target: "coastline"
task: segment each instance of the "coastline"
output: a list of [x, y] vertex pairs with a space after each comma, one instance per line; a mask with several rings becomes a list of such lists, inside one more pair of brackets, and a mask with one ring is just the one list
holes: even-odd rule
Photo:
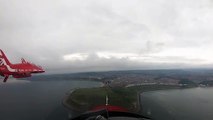
[[[102, 85], [97, 88], [86, 88], [76, 89], [69, 91], [69, 94], [64, 97], [63, 102], [62, 102], [65, 107], [71, 111], [76, 111], [81, 112], [86, 111], [92, 106], [90, 105], [94, 105], [99, 104], [96, 102], [101, 100], [100, 99], [106, 95], [106, 93], [110, 95], [112, 99], [110, 100], [112, 105], [120, 105], [124, 107], [125, 105], [130, 111], [135, 112], [140, 112], [141, 110], [140, 95], [144, 92], [156, 91], [161, 90], [176, 89], [180, 89], [180, 86], [162, 85], [150, 85], [135, 86], [124, 88], [126, 87], [116, 88], [110, 88], [106, 89], [105, 87], [101, 87]], [[86, 99], [83, 97], [81, 96], [87, 96], [86, 98]], [[79, 100], [79, 96], [81, 97], [80, 102]], [[93, 98], [96, 98], [96, 101], [93, 100]], [[93, 96], [92, 98], [90, 95], [91, 93]], [[74, 94], [72, 93], [77, 92]], [[78, 96], [78, 97], [76, 96], [77, 94]], [[90, 97], [88, 97], [89, 94]], [[117, 98], [116, 99], [116, 100], [113, 99]], [[74, 102], [77, 101], [79, 102]], [[72, 94], [72, 98], [71, 96]], [[69, 100], [69, 104], [68, 102]]]

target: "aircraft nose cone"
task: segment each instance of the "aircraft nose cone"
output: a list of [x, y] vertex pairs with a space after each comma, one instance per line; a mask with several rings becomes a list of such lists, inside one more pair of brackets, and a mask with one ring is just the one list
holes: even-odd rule
[[41, 73], [45, 72], [45, 71], [42, 67], [38, 66], [38, 72]]
[[40, 73], [44, 73], [45, 71], [42, 69], [39, 70]]

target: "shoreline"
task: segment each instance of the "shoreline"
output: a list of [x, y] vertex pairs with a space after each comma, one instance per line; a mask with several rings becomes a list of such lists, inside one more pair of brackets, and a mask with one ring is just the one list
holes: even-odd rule
[[[145, 86], [141, 85], [143, 86], [135, 86], [129, 88], [131, 89], [128, 90], [124, 88], [120, 88], [120, 89], [124, 89], [131, 92], [127, 92], [129, 93], [133, 93], [134, 94], [132, 96], [128, 96], [132, 99], [128, 99], [130, 100], [130, 104], [128, 104], [132, 106], [133, 107], [128, 109], [133, 112], [141, 113], [142, 109], [143, 102], [142, 104], [141, 101], [141, 95], [144, 93], [148, 92], [152, 92], [168, 90], [176, 90], [196, 88], [200, 88], [198, 87], [193, 86], [189, 87], [173, 86], [163, 86], [159, 85], [155, 86], [151, 85], [152, 86]], [[79, 113], [85, 111], [86, 106], [84, 105], [79, 104], [81, 103], [73, 103], [73, 106], [72, 103], [72, 99], [75, 99], [75, 97], [70, 98], [71, 94], [75, 91], [80, 89], [75, 89], [70, 91], [69, 92], [63, 99], [62, 102], [63, 106], [67, 108], [69, 111], [70, 112], [74, 111]], [[100, 93], [102, 89], [103, 91], [103, 87], [101, 86], [97, 87], [99, 88], [94, 87], [92, 88], [91, 89], [99, 89], [100, 87]], [[86, 103], [85, 101], [86, 105], [87, 103], [88, 102], [89, 105], [91, 101], [88, 101], [87, 102], [85, 98]], [[135, 94], [136, 94], [135, 98], [131, 98]], [[71, 100], [71, 103], [68, 103], [68, 100]], [[80, 88], [81, 90], [85, 88]], [[87, 91], [91, 88], [85, 90]], [[77, 104], [78, 107], [76, 107], [76, 104]], [[120, 98], [119, 96], [118, 100]], [[119, 89], [118, 87], [117, 89]], [[84, 95], [83, 93], [82, 95]], [[89, 95], [88, 93], [87, 95]]]

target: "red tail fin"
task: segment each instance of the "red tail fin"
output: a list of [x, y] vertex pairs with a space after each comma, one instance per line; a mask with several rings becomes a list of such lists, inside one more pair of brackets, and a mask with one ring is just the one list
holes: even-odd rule
[[3, 51], [0, 49], [0, 65], [10, 65], [11, 64], [9, 60], [7, 58]]
[[27, 63], [27, 61], [23, 58], [21, 59], [22, 63]]

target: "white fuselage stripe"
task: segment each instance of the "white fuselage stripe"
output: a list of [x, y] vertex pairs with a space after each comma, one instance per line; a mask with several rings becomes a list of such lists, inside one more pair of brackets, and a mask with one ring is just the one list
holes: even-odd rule
[[8, 71], [13, 72], [17, 71], [16, 70], [12, 68], [8, 65], [7, 64], [5, 60], [3, 59], [5, 58], [0, 58], [0, 59], [2, 62], [3, 63], [0, 65], [5, 65], [8, 70]]

